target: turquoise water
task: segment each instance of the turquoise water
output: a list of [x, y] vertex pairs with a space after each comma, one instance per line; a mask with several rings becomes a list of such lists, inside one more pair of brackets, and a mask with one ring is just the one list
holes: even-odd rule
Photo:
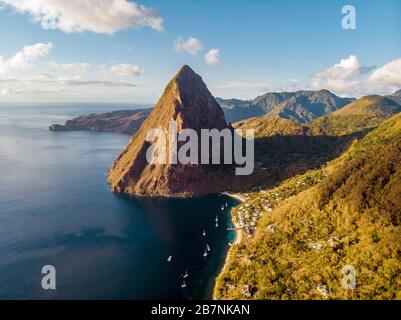
[[[52, 105], [32, 106], [20, 105], [8, 106], [2, 105], [0, 112], [0, 299], [201, 299], [210, 297], [215, 277], [222, 266], [228, 246], [234, 235], [225, 230], [230, 223], [228, 210], [238, 202], [225, 196], [213, 195], [191, 199], [163, 199], [130, 197], [111, 193], [106, 182], [106, 173], [112, 162], [128, 142], [129, 136], [107, 133], [75, 132], [52, 132], [47, 130], [49, 123], [62, 123], [73, 116], [95, 112], [101, 112], [129, 108], [125, 105]], [[44, 265], [54, 265], [57, 272], [57, 290], [47, 292], [41, 288], [42, 275], [41, 270]], [[187, 288], [181, 288], [181, 274], [188, 270]], [[211, 254], [206, 258], [202, 257], [207, 243], [211, 247]], [[219, 228], [214, 227], [216, 214], [220, 218]], [[221, 206], [228, 202], [228, 208], [221, 212]], [[167, 259], [171, 254], [173, 258], [170, 264]], [[201, 234], [206, 229], [206, 238]]]

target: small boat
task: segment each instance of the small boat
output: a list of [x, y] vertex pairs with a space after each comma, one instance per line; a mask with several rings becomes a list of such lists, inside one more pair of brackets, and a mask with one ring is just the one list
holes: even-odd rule
[[182, 288], [186, 288], [187, 286], [186, 282], [184, 281], [186, 280], [184, 280], [181, 286]]
[[219, 220], [218, 216], [216, 216], [215, 221], [218, 222]]
[[167, 262], [171, 262], [173, 257], [174, 256], [170, 256], [167, 258]]
[[184, 280], [186, 277], [187, 279], [189, 275], [187, 269], [185, 273], [183, 276]]
[[226, 201], [225, 207], [228, 208], [228, 203]]
[[217, 221], [216, 222], [215, 227], [217, 228], [219, 225]]
[[221, 210], [224, 211], [225, 207], [224, 209], [224, 205], [223, 204]]
[[207, 249], [205, 249], [205, 251], [203, 255], [203, 257], [207, 257], [208, 255]]
[[206, 235], [206, 231], [204, 230], [202, 235], [203, 235], [204, 238]]
[[206, 248], [209, 253], [211, 250], [209, 245], [207, 244], [206, 243]]

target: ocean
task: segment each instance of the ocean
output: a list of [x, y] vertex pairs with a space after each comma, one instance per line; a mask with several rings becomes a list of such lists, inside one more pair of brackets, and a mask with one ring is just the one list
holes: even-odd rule
[[[61, 123], [77, 115], [124, 109], [132, 109], [144, 106], [104, 104], [86, 104], [6, 105], [2, 104], [0, 111], [0, 299], [206, 299], [211, 297], [214, 280], [222, 266], [234, 233], [226, 230], [230, 225], [230, 208], [237, 204], [237, 200], [221, 195], [211, 195], [189, 199], [141, 198], [111, 193], [106, 180], [106, 174], [113, 161], [125, 147], [130, 137], [126, 135], [80, 131], [70, 132], [52, 132], [47, 129], [51, 123]], [[56, 269], [56, 290], [44, 290], [41, 285], [44, 276], [41, 272], [44, 265], [53, 265]], [[187, 270], [189, 276], [185, 280], [187, 287], [182, 289], [183, 275]], [[207, 246], [211, 248], [208, 257], [202, 256]], [[219, 225], [215, 226], [215, 217], [219, 216]], [[171, 262], [166, 261], [172, 255]]]

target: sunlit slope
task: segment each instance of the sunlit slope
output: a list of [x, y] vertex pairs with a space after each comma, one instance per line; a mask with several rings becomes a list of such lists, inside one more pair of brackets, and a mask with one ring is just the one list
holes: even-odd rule
[[[264, 211], [257, 225], [255, 236], [244, 240], [240, 245], [234, 247], [229, 264], [218, 280], [215, 292], [217, 298], [245, 299], [248, 292], [252, 299], [401, 299], [401, 115], [396, 115], [365, 136], [362, 140], [355, 142], [347, 152], [323, 169], [290, 179], [274, 190], [252, 194], [249, 198], [246, 209], [251, 211], [262, 202], [274, 209], [272, 212]], [[342, 268], [348, 265], [354, 267], [356, 272], [356, 290], [344, 289], [341, 282], [343, 277]], [[305, 179], [318, 176], [321, 182], [305, 184]], [[272, 195], [273, 199], [265, 198], [267, 194]]]

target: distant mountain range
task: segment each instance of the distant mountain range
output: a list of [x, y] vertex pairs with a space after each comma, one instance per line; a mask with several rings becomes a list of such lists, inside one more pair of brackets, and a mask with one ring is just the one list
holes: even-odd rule
[[341, 109], [318, 118], [306, 124], [300, 124], [288, 119], [284, 119], [275, 115], [270, 115], [252, 118], [240, 121], [232, 125], [237, 129], [251, 129], [255, 130], [255, 137], [259, 138], [277, 135], [285, 136], [306, 135], [326, 135], [337, 136], [351, 134], [376, 127], [384, 121], [401, 112], [401, 106], [393, 100], [389, 98], [376, 95], [371, 95], [359, 99], [352, 102]]
[[[248, 119], [263, 116], [271, 116], [275, 118], [288, 119], [296, 123], [304, 124], [312, 121], [320, 117], [334, 112], [340, 109], [356, 99], [350, 98], [341, 98], [326, 90], [308, 91], [288, 92], [268, 93], [252, 100], [227, 99], [215, 98], [222, 108], [227, 122], [234, 123]], [[107, 113], [92, 114], [80, 116], [68, 121], [63, 125], [59, 124], [53, 124], [48, 128], [53, 131], [82, 130], [112, 132], [123, 133], [132, 135], [138, 130], [146, 118], [153, 109], [148, 109], [128, 110], [124, 110]], [[401, 89], [391, 95], [386, 97], [401, 105]]]
[[217, 100], [223, 108], [227, 121], [231, 122], [235, 122], [254, 117], [265, 115], [272, 115], [291, 120], [298, 123], [305, 123], [324, 115], [335, 111], [355, 100], [352, 98], [341, 98], [327, 90], [321, 90], [319, 91], [307, 91], [287, 92], [267, 93], [252, 100], [246, 101], [232, 99], [226, 100], [219, 98]]

